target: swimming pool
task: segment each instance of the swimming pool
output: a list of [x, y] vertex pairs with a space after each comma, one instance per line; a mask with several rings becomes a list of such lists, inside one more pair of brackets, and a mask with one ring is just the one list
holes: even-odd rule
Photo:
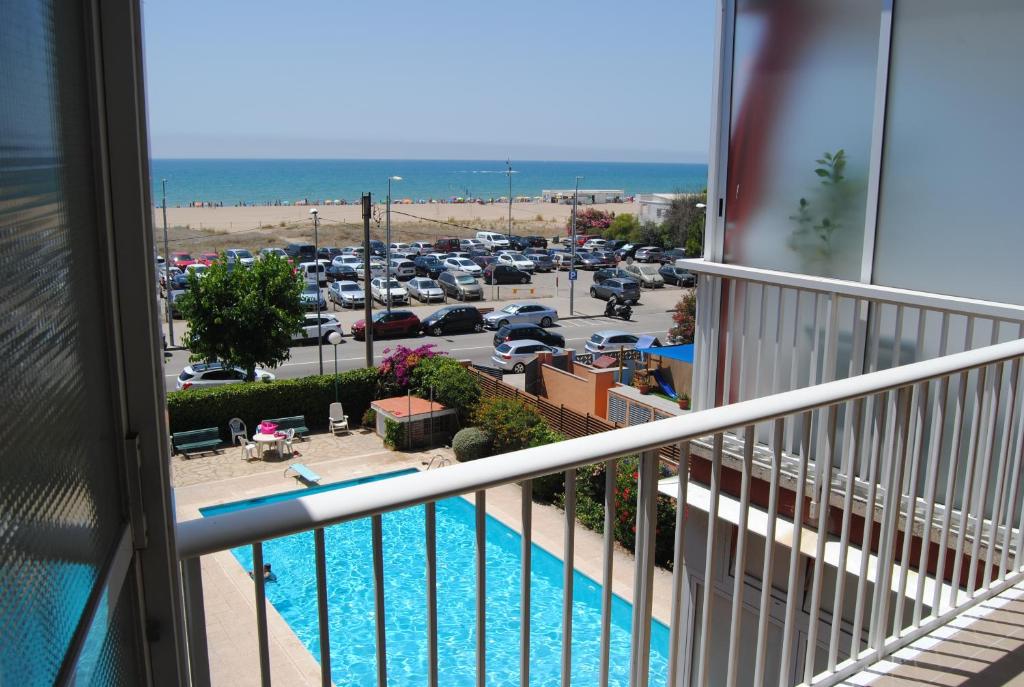
[[[375, 685], [376, 676], [373, 573], [370, 519], [335, 525], [325, 530], [332, 673], [336, 685]], [[422, 506], [386, 514], [382, 517], [388, 678], [391, 685], [425, 685], [427, 672], [424, 511]], [[473, 685], [475, 681], [475, 508], [463, 498], [452, 498], [437, 503], [437, 572], [439, 677], [444, 685]], [[488, 515], [486, 522], [487, 548], [487, 685], [514, 685], [519, 683], [520, 589], [520, 535]], [[264, 542], [264, 560], [272, 564], [278, 582], [266, 584], [266, 596], [314, 657], [320, 657], [313, 533], [309, 532]], [[532, 556], [531, 653], [531, 684], [548, 685], [559, 683], [562, 632], [563, 562], [534, 543]], [[573, 595], [572, 678], [578, 684], [595, 684], [598, 678], [601, 587], [595, 581], [575, 570]], [[613, 595], [611, 643], [610, 684], [627, 685], [630, 655], [631, 605]], [[407, 470], [201, 509], [205, 517], [317, 492], [330, 491], [417, 471]], [[669, 628], [654, 620], [651, 635], [651, 683], [665, 682]], [[231, 551], [246, 571], [252, 568], [252, 549], [248, 545]]]

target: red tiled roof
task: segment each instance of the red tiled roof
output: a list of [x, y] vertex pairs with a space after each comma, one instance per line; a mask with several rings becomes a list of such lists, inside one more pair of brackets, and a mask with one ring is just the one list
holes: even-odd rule
[[372, 402], [371, 406], [378, 411], [382, 411], [396, 418], [428, 414], [432, 412], [437, 413], [447, 409], [441, 404], [416, 397], [399, 396]]

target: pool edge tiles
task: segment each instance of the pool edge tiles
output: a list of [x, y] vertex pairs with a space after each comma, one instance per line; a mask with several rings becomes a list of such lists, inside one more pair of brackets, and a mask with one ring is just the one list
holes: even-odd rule
[[[332, 671], [335, 684], [372, 684], [375, 680], [373, 625], [373, 581], [368, 518], [327, 528]], [[389, 684], [416, 684], [425, 667], [425, 555], [423, 551], [423, 505], [384, 514], [385, 594], [387, 605]], [[458, 497], [438, 502], [438, 560], [439, 640], [442, 650], [440, 669], [448, 684], [472, 684], [475, 665], [472, 649], [475, 643], [475, 556], [474, 533], [475, 509], [470, 500]], [[488, 684], [518, 683], [520, 557], [522, 537], [515, 528], [487, 512], [487, 584]], [[311, 532], [264, 542], [264, 560], [273, 563], [279, 582], [267, 586], [268, 601], [315, 660], [320, 654]], [[544, 671], [559, 664], [561, 645], [561, 613], [563, 560], [534, 541], [532, 573], [531, 654], [532, 684], [548, 684]], [[574, 566], [573, 678], [587, 684], [597, 669], [602, 585]], [[206, 507], [199, 512], [207, 516], [419, 472], [409, 469], [326, 485]], [[613, 593], [613, 684], [623, 683], [628, 670], [632, 607], [622, 596]], [[668, 629], [662, 622], [652, 620], [652, 680], [664, 673], [668, 650]], [[233, 558], [246, 570], [251, 569], [251, 546], [232, 550]]]

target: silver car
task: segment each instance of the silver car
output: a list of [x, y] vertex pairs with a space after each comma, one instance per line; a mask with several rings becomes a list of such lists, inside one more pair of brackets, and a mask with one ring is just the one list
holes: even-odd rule
[[556, 310], [547, 306], [531, 303], [512, 303], [499, 310], [484, 314], [484, 323], [487, 328], [498, 329], [508, 324], [515, 324], [524, 323], [535, 324], [545, 328], [549, 327], [558, 320], [558, 315]]
[[621, 330], [604, 330], [593, 333], [585, 345], [587, 351], [596, 355], [600, 355], [608, 352], [612, 352], [616, 353], [620, 350], [631, 350], [635, 349], [638, 336]]
[[450, 271], [461, 271], [469, 274], [473, 276], [481, 276], [482, 272], [481, 268], [475, 263], [467, 257], [448, 257], [443, 263], [446, 269]]
[[411, 297], [416, 299], [421, 302], [444, 301], [444, 292], [434, 280], [426, 277], [417, 277], [410, 280], [406, 285], [406, 289]]
[[391, 276], [398, 279], [410, 278], [415, 276], [415, 266], [413, 262], [404, 258], [392, 258], [390, 265]]
[[529, 339], [523, 339], [503, 342], [496, 347], [492, 356], [492, 361], [495, 366], [503, 370], [518, 373], [524, 372], [527, 364], [536, 358], [538, 354], [548, 352], [556, 354], [562, 353], [563, 349], [546, 345], [538, 341]]
[[327, 288], [327, 295], [330, 302], [343, 308], [354, 308], [364, 306], [365, 300], [365, 293], [358, 283], [351, 281], [335, 281]]
[[[245, 371], [239, 367], [225, 367], [219, 362], [212, 363], [196, 363], [185, 367], [177, 378], [176, 389], [181, 390], [193, 388], [203, 388], [245, 382]], [[261, 368], [255, 368], [255, 381], [270, 382], [275, 380], [275, 375]]]

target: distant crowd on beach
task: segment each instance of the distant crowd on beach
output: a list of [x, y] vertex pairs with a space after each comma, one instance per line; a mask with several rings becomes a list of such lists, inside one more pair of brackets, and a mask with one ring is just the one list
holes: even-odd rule
[[[358, 205], [360, 201], [350, 201], [343, 199], [313, 199], [304, 198], [296, 201], [279, 200], [258, 202], [238, 201], [232, 207], [266, 207], [299, 206], [333, 206]], [[392, 200], [392, 205], [433, 204], [508, 204], [508, 197], [473, 198], [469, 197], [451, 197], [439, 199], [432, 198], [415, 200], [408, 198]], [[213, 208], [226, 207], [222, 201], [192, 201], [183, 206], [179, 203], [174, 207], [205, 208]], [[542, 197], [519, 196], [512, 199], [516, 203], [533, 203], [544, 202]], [[622, 202], [633, 202], [633, 196], [622, 197]], [[378, 196], [377, 203], [382, 204], [386, 201]]]

